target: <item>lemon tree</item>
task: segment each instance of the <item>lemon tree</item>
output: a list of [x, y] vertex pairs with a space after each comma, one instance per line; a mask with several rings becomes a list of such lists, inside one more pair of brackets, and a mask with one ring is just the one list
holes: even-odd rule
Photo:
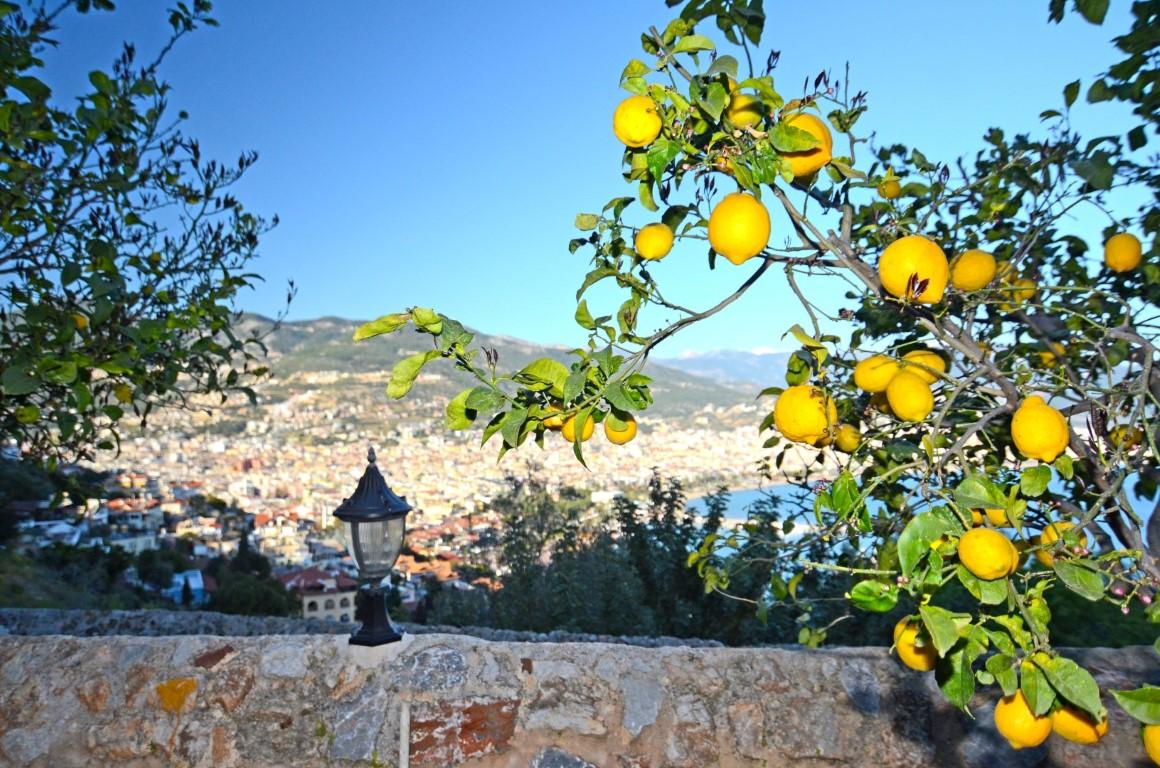
[[[830, 625], [815, 627], [802, 576], [816, 569], [849, 578], [849, 610], [905, 612], [892, 637], [902, 664], [931, 674], [948, 700], [965, 710], [980, 687], [994, 689], [997, 727], [1017, 749], [1042, 743], [1053, 731], [1080, 744], [1098, 740], [1107, 724], [1106, 698], [1090, 673], [1052, 648], [1049, 589], [1160, 618], [1151, 600], [1160, 581], [1160, 534], [1146, 540], [1146, 521], [1131, 500], [1157, 496], [1160, 365], [1156, 346], [1160, 284], [1155, 241], [1160, 225], [1157, 172], [1142, 149], [1157, 134], [1156, 92], [1140, 86], [1157, 52], [1153, 2], [1134, 5], [1135, 25], [1115, 40], [1126, 58], [1087, 85], [1086, 102], [1124, 101], [1134, 108], [1133, 122], [1090, 141], [1076, 134], [1069, 120], [1084, 84], [1068, 83], [1035, 137], [990, 130], [974, 157], [938, 159], [903, 145], [877, 145], [858, 128], [868, 97], [824, 70], [788, 99], [774, 81], [777, 56], [760, 53], [765, 17], [759, 0], [688, 0], [671, 22], [641, 34], [642, 57], [628, 60], [619, 84], [631, 95], [610, 105], [627, 191], [575, 220], [580, 233], [567, 247], [590, 264], [576, 294], [575, 320], [590, 337], [568, 364], [546, 358], [506, 373], [459, 322], [425, 307], [384, 316], [359, 329], [356, 340], [410, 328], [432, 337], [432, 348], [397, 363], [387, 388], [391, 397], [404, 397], [424, 365], [442, 359], [473, 375], [477, 383], [449, 402], [445, 424], [452, 429], [481, 428], [483, 442], [497, 441], [500, 455], [560, 432], [579, 460], [598, 423], [615, 444], [646, 420], [653, 397], [643, 365], [650, 352], [683, 329], [718, 314], [774, 271], [800, 301], [798, 322], [782, 330], [797, 343], [785, 379], [762, 392], [769, 409], [755, 431], [769, 453], [761, 475], [798, 486], [801, 502], [774, 521], [752, 519], [727, 535], [708, 535], [689, 557], [708, 589], [728, 596], [733, 570], [747, 568], [746, 552], [777, 553], [767, 588], [747, 596], [759, 618], [780, 607], [798, 611], [802, 643], [822, 642]], [[695, 309], [668, 302], [655, 261], [664, 256], [666, 268], [736, 270], [738, 288]], [[1112, 691], [1121, 707], [1149, 727], [1160, 725], [1160, 688]], [[618, 303], [593, 309], [586, 293], [606, 280], [623, 292]], [[640, 317], [656, 308], [679, 319], [654, 331]], [[1102, 23], [1107, 3], [1075, 2], [1090, 23]], [[948, 607], [945, 596], [953, 588], [968, 596], [969, 610]], [[1064, 0], [1050, 0], [1049, 15], [1058, 22], [1066, 11]]]

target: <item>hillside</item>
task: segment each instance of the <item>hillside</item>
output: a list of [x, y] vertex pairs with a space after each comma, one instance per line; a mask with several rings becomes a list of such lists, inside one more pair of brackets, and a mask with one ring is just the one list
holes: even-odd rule
[[[275, 397], [288, 394], [285, 385], [296, 374], [330, 372], [361, 375], [381, 373], [381, 384], [385, 387], [391, 368], [404, 356], [430, 348], [430, 338], [409, 329], [358, 343], [351, 341], [354, 331], [363, 321], [326, 317], [313, 320], [284, 322], [267, 340], [272, 380], [262, 388], [265, 394]], [[752, 394], [674, 367], [650, 362], [644, 371], [654, 379], [655, 415], [672, 418], [687, 418], [706, 406], [726, 408], [752, 402]], [[499, 352], [500, 370], [518, 370], [537, 358], [550, 357], [566, 363], [570, 361], [569, 349], [561, 347], [546, 347], [517, 339], [476, 332], [476, 342]], [[474, 380], [441, 360], [428, 365], [410, 397], [423, 399], [451, 397]], [[241, 326], [242, 331], [270, 325], [271, 320], [255, 315], [246, 315]]]

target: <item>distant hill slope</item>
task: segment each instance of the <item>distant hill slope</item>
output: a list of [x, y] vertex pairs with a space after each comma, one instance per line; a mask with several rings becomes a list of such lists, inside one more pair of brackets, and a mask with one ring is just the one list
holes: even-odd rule
[[[274, 376], [274, 383], [294, 373], [333, 371], [354, 374], [383, 372], [382, 384], [384, 388], [390, 371], [401, 357], [431, 348], [430, 337], [410, 329], [357, 343], [351, 340], [355, 330], [363, 321], [325, 317], [313, 320], [288, 321], [266, 339], [270, 354], [268, 364]], [[750, 395], [686, 370], [650, 362], [644, 371], [654, 378], [655, 414], [663, 416], [687, 416], [705, 406], [726, 407], [752, 402]], [[543, 346], [504, 336], [494, 336], [474, 331], [477, 343], [499, 351], [499, 370], [514, 371], [541, 357], [549, 357], [568, 363], [572, 358], [567, 348]], [[472, 378], [444, 361], [432, 361], [410, 397], [452, 396], [473, 382]], [[243, 331], [272, 324], [268, 318], [246, 314], [240, 326]]]
[[755, 352], [735, 350], [718, 350], [709, 352], [687, 355], [676, 358], [657, 359], [660, 364], [731, 387], [754, 391], [783, 383], [790, 352]]

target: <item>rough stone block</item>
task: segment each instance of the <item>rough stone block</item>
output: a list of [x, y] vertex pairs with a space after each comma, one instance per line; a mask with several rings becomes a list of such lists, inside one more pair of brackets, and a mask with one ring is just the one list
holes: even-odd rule
[[355, 696], [341, 703], [338, 708], [333, 727], [333, 738], [329, 748], [329, 757], [337, 759], [360, 760], [369, 759], [375, 751], [376, 740], [383, 725], [389, 698], [388, 693], [380, 686], [366, 686]]
[[266, 649], [261, 658], [261, 673], [266, 676], [293, 678], [301, 678], [307, 673], [306, 654], [306, 647], [300, 642], [284, 641], [274, 644]]
[[419, 768], [446, 768], [470, 759], [493, 753], [508, 751], [514, 732], [520, 701], [510, 699], [469, 699], [461, 702], [415, 703], [412, 710], [410, 747], [412, 764]]
[[622, 726], [635, 738], [647, 727], [656, 722], [664, 699], [664, 691], [654, 679], [633, 676], [623, 679], [622, 688], [623, 705]]
[[402, 664], [396, 675], [397, 686], [421, 692], [437, 692], [446, 691], [463, 685], [467, 677], [467, 663], [463, 651], [439, 645], [428, 647], [417, 653], [400, 660]]
[[542, 750], [534, 756], [528, 768], [598, 768], [597, 766], [556, 747], [551, 747]]

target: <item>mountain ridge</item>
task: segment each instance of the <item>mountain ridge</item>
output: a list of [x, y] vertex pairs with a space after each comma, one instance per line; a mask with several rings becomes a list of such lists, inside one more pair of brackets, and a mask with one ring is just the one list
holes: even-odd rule
[[[273, 328], [262, 338], [268, 349], [267, 364], [272, 372], [273, 388], [295, 374], [331, 372], [366, 375], [381, 372], [384, 387], [395, 363], [407, 355], [430, 348], [430, 337], [410, 329], [358, 342], [352, 340], [354, 330], [365, 322], [329, 315], [309, 320], [282, 320], [275, 328], [273, 319], [253, 313], [245, 313], [237, 326], [244, 332], [259, 331], [262, 327]], [[662, 416], [685, 417], [706, 407], [728, 408], [752, 402], [750, 388], [733, 386], [700, 375], [670, 361], [648, 360], [644, 372], [654, 379], [655, 413]], [[495, 349], [499, 354], [499, 370], [519, 370], [537, 358], [548, 357], [567, 364], [574, 360], [570, 353], [571, 347], [543, 345], [510, 336], [485, 333], [468, 328], [476, 336], [473, 343]], [[451, 397], [475, 381], [470, 375], [432, 360], [412, 391], [422, 397]]]

